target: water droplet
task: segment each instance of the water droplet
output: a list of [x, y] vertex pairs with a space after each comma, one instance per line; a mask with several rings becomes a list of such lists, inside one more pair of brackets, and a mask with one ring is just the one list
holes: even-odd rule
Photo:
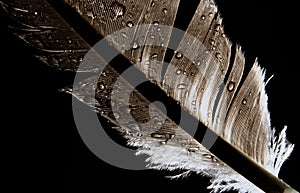
[[165, 14], [167, 14], [168, 10], [165, 8], [161, 11]]
[[211, 11], [208, 15], [209, 17], [213, 17], [213, 13]]
[[197, 152], [199, 149], [198, 147], [189, 147], [187, 148], [188, 152], [193, 153]]
[[215, 40], [213, 39], [209, 39], [209, 43], [212, 45], [215, 45]]
[[154, 25], [156, 26], [160, 24], [159, 23], [158, 21], [154, 21], [153, 24]]
[[238, 113], [241, 114], [242, 113], [242, 109], [240, 109]]
[[186, 71], [183, 71], [183, 75], [186, 75]]
[[127, 39], [128, 37], [126, 33], [125, 32], [121, 32], [121, 36]]
[[200, 66], [201, 65], [201, 61], [199, 60], [198, 60], [193, 63], [197, 66]]
[[180, 52], [176, 52], [175, 56], [178, 60], [179, 59], [183, 57], [183, 54]]
[[152, 7], [155, 5], [155, 1], [152, 1], [150, 4], [151, 8]]
[[221, 61], [223, 59], [221, 53], [219, 52], [217, 52], [215, 56], [216, 56], [217, 59]]
[[69, 42], [71, 45], [72, 41], [73, 40], [68, 40], [68, 44]]
[[162, 30], [161, 29], [160, 27], [157, 27], [157, 30], [158, 32]]
[[151, 34], [150, 37], [152, 39], [156, 38], [155, 37], [155, 35]]
[[179, 75], [183, 72], [182, 71], [181, 69], [177, 69], [176, 72], [177, 75]]
[[135, 40], [132, 45], [132, 49], [137, 49], [138, 48], [138, 44]]
[[234, 90], [235, 86], [235, 82], [231, 81], [230, 81], [227, 87], [228, 91], [232, 92]]
[[119, 114], [115, 113], [114, 114], [115, 119], [118, 119], [120, 117]]
[[133, 22], [131, 21], [129, 21], [126, 23], [127, 27], [131, 27], [130, 28], [134, 26]]
[[252, 96], [252, 92], [249, 92], [249, 96]]
[[209, 119], [211, 116], [211, 112], [209, 112], [207, 116], [208, 116]]
[[225, 37], [226, 37], [225, 33], [224, 33], [220, 36]]
[[115, 19], [120, 17], [124, 16], [126, 9], [126, 7], [122, 4], [116, 1], [114, 1], [113, 3], [112, 1], [111, 8], [112, 12], [114, 13], [114, 17]]
[[193, 76], [196, 74], [193, 72], [191, 72], [190, 75]]
[[247, 100], [245, 98], [242, 100], [242, 104], [245, 105], [247, 104]]
[[132, 18], [134, 16], [130, 13], [127, 14], [128, 18]]
[[186, 88], [186, 85], [183, 83], [181, 83], [177, 85], [177, 89], [182, 90]]
[[152, 133], [151, 136], [152, 138], [161, 139], [165, 139], [165, 134], [157, 133]]
[[205, 14], [204, 16], [203, 14], [201, 17], [202, 20], [205, 20], [206, 18]]
[[192, 105], [196, 105], [196, 101], [192, 101]]
[[34, 12], [34, 15], [38, 15], [38, 12]]
[[151, 58], [157, 58], [158, 56], [159, 55], [155, 53], [151, 55]]
[[97, 83], [98, 89], [103, 90], [105, 89], [105, 85], [103, 83], [99, 82]]

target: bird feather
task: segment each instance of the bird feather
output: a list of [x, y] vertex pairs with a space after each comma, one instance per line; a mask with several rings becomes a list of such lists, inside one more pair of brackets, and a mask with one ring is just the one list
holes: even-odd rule
[[[133, 50], [123, 50], [118, 38], [109, 35], [126, 27], [141, 26], [145, 24], [155, 24], [173, 26], [180, 0], [164, 0], [160, 1], [144, 0], [113, 1], [109, 0], [64, 0], [70, 6], [94, 28], [100, 36], [106, 37], [122, 54], [126, 58], [149, 79], [175, 100], [193, 116], [225, 140], [253, 159], [257, 163], [277, 177], [283, 163], [290, 155], [294, 146], [286, 140], [286, 126], [277, 137], [270, 124], [270, 116], [267, 106], [267, 96], [265, 90], [265, 70], [261, 68], [256, 60], [248, 74], [244, 73], [245, 58], [239, 45], [233, 53], [231, 43], [225, 34], [222, 24], [222, 20], [214, 0], [201, 0], [186, 31], [188, 35], [183, 36], [165, 72], [163, 60], [167, 50], [164, 46], [160, 47], [149, 45], [157, 39], [151, 37], [151, 28], [136, 28], [129, 42], [137, 42], [140, 46]], [[105, 75], [90, 77], [62, 90], [70, 93], [79, 100], [90, 106], [102, 116], [117, 125], [116, 129], [128, 140], [128, 145], [138, 147], [136, 155], [143, 154], [150, 156], [147, 160], [149, 168], [171, 170], [182, 169], [183, 173], [172, 178], [187, 176], [191, 171], [211, 177], [211, 184], [208, 188], [213, 192], [221, 192], [234, 189], [243, 192], [263, 192], [261, 190], [235, 171], [212, 153], [159, 109], [154, 106], [110, 65], [106, 66], [105, 62], [98, 53], [92, 51], [92, 55], [105, 69]], [[76, 71], [86, 55], [92, 48], [63, 18], [46, 0], [35, 0], [21, 1], [1, 0], [0, 4], [11, 20], [10, 30], [18, 37], [37, 50], [35, 56], [46, 64], [62, 70], [71, 71]], [[129, 105], [135, 107], [130, 110], [132, 115], [141, 122], [147, 120], [148, 124], [137, 125], [129, 122], [129, 114], [125, 112], [128, 102], [124, 100], [127, 93], [131, 93]], [[87, 65], [79, 68], [81, 72], [99, 72], [99, 65]], [[172, 30], [163, 30], [164, 39], [156, 41], [165, 45], [169, 43]], [[110, 100], [109, 98], [116, 82], [121, 90]], [[163, 124], [155, 124], [153, 117], [159, 117], [164, 119]], [[120, 104], [112, 113], [111, 103]], [[104, 87], [96, 86], [95, 82], [104, 83]], [[197, 38], [197, 42], [191, 42], [190, 36]], [[155, 62], [151, 60], [154, 54], [159, 62]], [[198, 42], [203, 43], [204, 47], [199, 46]], [[183, 89], [176, 89], [180, 84]], [[234, 58], [231, 65], [230, 57]], [[182, 53], [186, 54], [178, 57]]]

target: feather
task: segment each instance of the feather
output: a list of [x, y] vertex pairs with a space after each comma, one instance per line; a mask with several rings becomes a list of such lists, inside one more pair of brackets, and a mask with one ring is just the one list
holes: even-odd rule
[[[193, 116], [223, 139], [252, 159], [261, 166], [277, 177], [283, 163], [290, 155], [294, 146], [287, 141], [285, 127], [277, 137], [270, 124], [270, 117], [267, 107], [267, 96], [265, 90], [265, 71], [258, 64], [257, 59], [249, 73], [244, 75], [245, 58], [239, 45], [233, 53], [231, 43], [226, 36], [222, 25], [222, 21], [214, 1], [201, 0], [189, 25], [166, 69], [163, 61], [167, 50], [165, 46], [170, 42], [172, 30], [162, 26], [173, 26], [180, 0], [167, 0], [159, 1], [145, 0], [137, 2], [133, 0], [124, 1], [100, 1], [64, 0], [68, 5], [74, 8], [101, 36], [105, 37], [126, 58], [149, 79], [159, 87], [169, 96], [176, 100]], [[146, 98], [126, 79], [103, 59], [45, 0], [29, 0], [24, 2], [1, 0], [0, 5], [12, 20], [11, 31], [18, 37], [37, 50], [36, 57], [47, 64], [56, 68], [68, 71], [93, 72], [105, 71], [100, 77], [94, 76], [76, 83], [71, 87], [64, 88], [63, 91], [68, 92], [84, 103], [90, 106], [101, 115], [116, 125], [116, 129], [126, 138], [129, 146], [137, 147], [137, 155], [144, 154], [150, 156], [147, 160], [149, 168], [171, 170], [181, 169], [185, 171], [181, 175], [173, 176], [175, 178], [186, 176], [191, 172], [211, 177], [211, 184], [208, 188], [213, 192], [221, 192], [234, 189], [243, 192], [263, 192], [259, 188], [231, 168], [195, 139]], [[139, 120], [139, 124], [131, 122], [130, 115]], [[92, 62], [83, 62], [87, 55], [91, 57]], [[130, 32], [121, 30], [125, 27], [133, 28]], [[126, 49], [125, 41], [133, 49]], [[128, 105], [132, 107], [129, 114]], [[155, 122], [155, 117], [160, 119]], [[232, 63], [230, 57], [234, 58]]]

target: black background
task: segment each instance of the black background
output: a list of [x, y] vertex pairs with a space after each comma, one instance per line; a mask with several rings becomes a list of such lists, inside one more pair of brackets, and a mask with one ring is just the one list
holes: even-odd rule
[[[135, 192], [154, 191], [192, 191], [205, 192], [209, 179], [194, 175], [188, 178], [172, 181], [165, 178], [166, 172], [150, 171], [130, 171], [114, 167], [101, 161], [89, 151], [80, 138], [78, 134], [73, 120], [70, 95], [60, 93], [56, 90], [72, 83], [73, 74], [58, 71], [49, 67], [35, 59], [25, 45], [20, 42], [6, 31], [3, 21], [1, 24], [1, 42], [2, 92], [4, 117], [10, 126], [5, 128], [12, 132], [12, 136], [17, 136], [20, 143], [16, 148], [12, 148], [11, 154], [19, 161], [13, 168], [18, 169], [10, 172], [12, 179], [18, 179], [22, 181], [32, 179], [30, 183], [25, 183], [21, 186], [35, 187], [39, 184], [48, 189], [54, 188], [58, 191], [73, 192], [131, 191]], [[287, 137], [296, 146], [291, 156], [283, 166], [279, 175], [282, 179], [295, 188], [300, 190], [296, 173], [298, 169], [297, 165], [300, 160], [299, 142], [297, 134], [298, 110], [298, 60], [297, 47], [293, 48], [298, 38], [295, 19], [292, 9], [293, 5], [287, 4], [280, 4], [273, 1], [249, 0], [218, 0], [217, 4], [224, 21], [225, 30], [232, 42], [241, 44], [246, 56], [249, 67], [257, 56], [261, 66], [267, 69], [267, 76], [276, 75], [266, 87], [269, 98], [269, 109], [271, 113], [272, 126], [281, 129], [284, 125], [288, 126]], [[184, 29], [197, 6], [197, 1], [185, 1], [181, 2], [175, 26]], [[55, 186], [61, 182], [64, 188]], [[11, 141], [17, 140], [13, 137]]]

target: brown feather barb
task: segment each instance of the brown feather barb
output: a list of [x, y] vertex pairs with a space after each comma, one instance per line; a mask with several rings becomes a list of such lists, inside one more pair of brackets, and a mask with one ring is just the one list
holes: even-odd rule
[[[127, 59], [150, 80], [163, 90], [166, 94], [176, 100], [193, 116], [239, 152], [254, 165], [262, 170], [266, 175], [277, 176], [283, 163], [291, 153], [294, 146], [287, 141], [284, 128], [277, 137], [270, 124], [270, 116], [267, 107], [267, 96], [265, 90], [265, 73], [256, 60], [248, 75], [244, 75], [245, 58], [239, 45], [233, 53], [231, 43], [225, 34], [222, 24], [222, 19], [213, 0], [201, 0], [186, 31], [167, 66], [164, 62], [165, 57], [173, 29], [164, 26], [173, 27], [179, 4], [179, 0], [163, 0], [159, 1], [149, 0], [128, 0], [124, 1], [110, 0], [64, 0], [66, 4], [70, 6], [96, 30], [98, 34], [104, 37]], [[184, 173], [173, 178], [187, 175], [193, 172], [211, 177], [210, 192], [220, 192], [233, 189], [243, 192], [257, 192], [268, 191], [268, 186], [257, 187], [226, 164], [227, 162], [216, 156], [173, 121], [163, 112], [153, 105], [124, 78], [113, 68], [104, 61], [98, 53], [94, 52], [92, 48], [51, 6], [46, 0], [30, 0], [21, 2], [8, 0], [1, 0], [0, 4], [14, 22], [11, 29], [15, 35], [38, 50], [36, 57], [47, 64], [66, 71], [96, 72], [105, 67], [105, 73], [100, 76], [93, 76], [64, 89], [82, 102], [94, 108], [99, 114], [117, 125], [116, 129], [128, 140], [128, 145], [138, 147], [137, 154], [145, 154], [149, 156], [147, 160], [150, 168], [171, 170], [184, 169]], [[91, 61], [96, 61], [101, 64], [85, 65], [84, 58], [90, 49]], [[283, 184], [281, 192], [296, 192], [287, 185]], [[131, 115], [141, 124], [131, 122]], [[128, 44], [133, 49], [126, 49]], [[124, 31], [124, 27], [132, 29]]]

